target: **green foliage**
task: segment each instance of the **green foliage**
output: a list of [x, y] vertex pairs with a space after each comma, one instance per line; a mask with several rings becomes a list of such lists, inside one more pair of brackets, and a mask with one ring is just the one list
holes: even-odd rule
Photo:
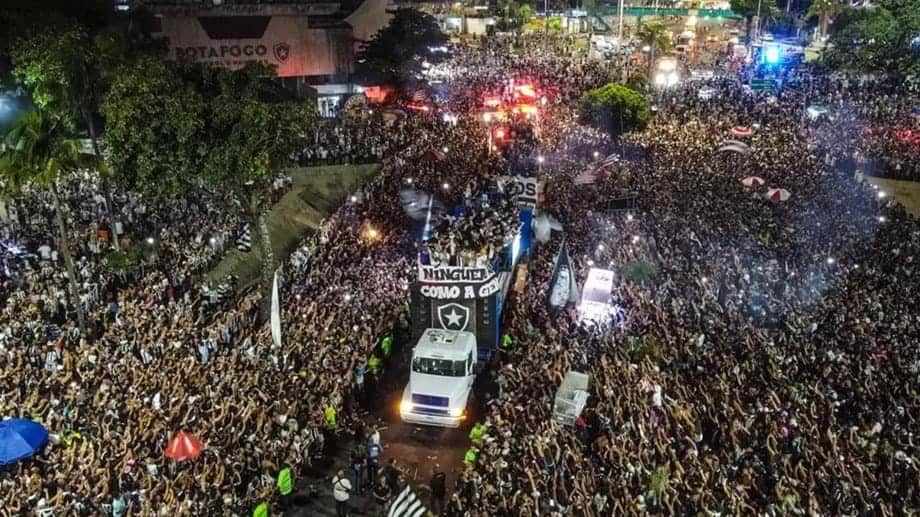
[[84, 29], [78, 26], [72, 26], [56, 30], [36, 32], [29, 37], [17, 41], [12, 51], [12, 55], [15, 66], [13, 72], [14, 76], [31, 91], [33, 103], [42, 110], [56, 114], [74, 111], [74, 106], [79, 104], [82, 96], [92, 91], [87, 84], [92, 79], [88, 77], [88, 37]]
[[639, 92], [647, 92], [650, 87], [650, 82], [647, 74], [640, 71], [632, 71], [627, 79], [626, 86], [629, 88]]
[[845, 9], [844, 5], [834, 0], [813, 0], [805, 15], [806, 19], [825, 16], [832, 17], [840, 13]]
[[843, 10], [834, 20], [827, 48], [823, 56], [824, 64], [836, 70], [854, 74], [871, 73], [901, 78], [920, 75], [920, 52], [911, 48], [911, 40], [920, 34], [920, 6], [916, 0], [882, 0], [872, 8]]
[[3, 150], [0, 156], [0, 181], [2, 181], [2, 190], [8, 193], [20, 191], [27, 188], [41, 188], [53, 184], [62, 172], [80, 165], [80, 156], [75, 142], [69, 138], [69, 133], [60, 120], [41, 110], [32, 110], [20, 116], [5, 136]]
[[398, 9], [387, 27], [377, 32], [370, 41], [363, 44], [356, 58], [356, 73], [365, 83], [381, 83], [402, 86], [422, 71], [422, 62], [437, 63], [447, 55], [442, 53], [431, 53], [427, 48], [445, 45], [448, 39], [441, 31], [434, 17], [414, 9]]
[[534, 32], [539, 32], [548, 31], [549, 33], [558, 34], [563, 31], [563, 21], [561, 17], [550, 17], [548, 21], [548, 28], [546, 25], [546, 18], [542, 17], [538, 17], [532, 18], [525, 24], [525, 31]]
[[207, 100], [187, 81], [183, 80], [176, 66], [153, 56], [145, 56], [120, 68], [114, 77], [114, 81], [102, 102], [101, 109], [106, 118], [106, 146], [110, 153], [111, 168], [116, 181], [126, 188], [156, 193], [181, 191], [201, 169], [203, 160], [210, 152], [205, 120], [207, 112]]
[[662, 22], [658, 21], [654, 21], [641, 24], [637, 31], [636, 35], [642, 46], [648, 46], [656, 50], [665, 52], [671, 48], [671, 41], [667, 34], [669, 30], [668, 26]]
[[589, 91], [582, 95], [579, 104], [579, 112], [581, 122], [605, 131], [615, 137], [627, 132], [645, 129], [650, 117], [650, 104], [646, 97], [631, 89], [616, 83], [610, 83], [602, 87]]
[[[730, 9], [735, 13], [745, 18], [749, 19], [757, 15], [758, 5], [758, 0], [730, 0]], [[762, 19], [770, 17], [778, 13], [779, 9], [775, 0], [760, 0], [760, 14]]]
[[111, 152], [111, 164], [116, 180], [129, 188], [156, 193], [181, 191], [189, 186], [202, 184], [238, 192], [258, 189], [273, 170], [287, 166], [305, 131], [316, 117], [311, 103], [281, 99], [265, 88], [263, 81], [271, 71], [263, 66], [252, 66], [235, 71], [199, 65], [181, 66], [150, 56], [145, 56], [119, 70], [101, 106], [107, 121], [106, 143]]
[[637, 260], [624, 264], [622, 271], [623, 277], [628, 281], [640, 284], [648, 284], [653, 281], [657, 274], [657, 267], [654, 262], [646, 260]]
[[107, 266], [111, 271], [127, 273], [142, 263], [144, 259], [144, 249], [142, 244], [135, 243], [130, 246], [123, 248], [119, 250], [110, 252], [107, 258]]
[[262, 187], [273, 171], [291, 165], [290, 156], [302, 146], [304, 132], [316, 119], [314, 106], [307, 102], [280, 100], [263, 87], [263, 81], [272, 71], [263, 66], [251, 66], [238, 71], [209, 67], [199, 67], [195, 70], [201, 74], [197, 82], [206, 85], [204, 95], [209, 99], [207, 125], [209, 151], [204, 159], [201, 176], [205, 183], [219, 188], [228, 187], [240, 191], [248, 181]]

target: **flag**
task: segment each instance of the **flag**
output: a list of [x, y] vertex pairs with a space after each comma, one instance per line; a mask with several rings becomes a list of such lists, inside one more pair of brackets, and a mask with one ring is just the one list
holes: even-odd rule
[[556, 316], [567, 304], [576, 302], [578, 298], [578, 290], [575, 275], [564, 239], [562, 245], [556, 258], [550, 284], [547, 300], [548, 307], [551, 315]]
[[276, 271], [274, 275], [272, 292], [270, 324], [273, 341], [275, 346], [279, 348], [282, 346], [281, 337], [281, 320], [279, 294], [279, 289], [278, 272]]
[[427, 510], [421, 501], [408, 485], [403, 490], [392, 503], [387, 514], [388, 517], [421, 517], [427, 514]]
[[597, 167], [600, 169], [606, 169], [616, 164], [619, 160], [619, 156], [615, 154], [610, 154], [605, 158], [599, 162], [598, 161]]
[[594, 184], [597, 179], [597, 174], [598, 170], [594, 168], [586, 168], [585, 170], [577, 175], [574, 180], [574, 185], [583, 185]]
[[619, 160], [619, 156], [615, 154], [610, 154], [605, 158], [594, 163], [576, 176], [574, 182], [577, 185], [593, 184], [597, 181], [598, 175], [602, 172], [608, 172], [609, 168], [615, 165]]
[[251, 251], [252, 247], [252, 239], [250, 227], [248, 223], [243, 223], [239, 231], [238, 236], [236, 240], [236, 246], [239, 251], [245, 253]]

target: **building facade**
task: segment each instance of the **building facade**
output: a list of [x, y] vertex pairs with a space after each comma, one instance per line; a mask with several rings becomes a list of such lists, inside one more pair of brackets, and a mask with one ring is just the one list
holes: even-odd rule
[[[264, 63], [274, 66], [283, 85], [298, 94], [316, 96], [324, 115], [330, 114], [341, 98], [361, 90], [350, 83], [355, 53], [360, 45], [388, 23], [387, 0], [365, 0], [352, 4], [347, 0], [335, 1], [315, 0], [153, 0], [144, 4], [154, 13], [159, 36], [165, 38], [168, 50], [167, 58], [178, 62], [201, 63], [235, 69], [250, 63]], [[332, 96], [322, 92], [336, 92]]]

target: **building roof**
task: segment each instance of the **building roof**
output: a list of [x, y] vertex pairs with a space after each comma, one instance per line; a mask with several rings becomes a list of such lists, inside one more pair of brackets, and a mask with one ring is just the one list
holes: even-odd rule
[[144, 7], [157, 14], [170, 14], [188, 16], [243, 16], [262, 15], [266, 16], [303, 15], [324, 15], [341, 14], [344, 3], [346, 8], [352, 4], [347, 0], [343, 1], [335, 0], [145, 0]]

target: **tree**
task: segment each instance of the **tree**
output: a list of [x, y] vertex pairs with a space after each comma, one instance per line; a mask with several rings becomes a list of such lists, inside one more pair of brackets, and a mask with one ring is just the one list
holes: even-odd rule
[[269, 289], [275, 265], [267, 222], [269, 206], [267, 194], [272, 173], [291, 164], [291, 156], [304, 145], [303, 136], [317, 116], [313, 103], [285, 99], [266, 85], [274, 71], [259, 64], [234, 71], [199, 65], [182, 66], [152, 58], [144, 58], [122, 70], [103, 102], [103, 110], [107, 118], [107, 141], [112, 153], [113, 174], [125, 187], [155, 194], [172, 193], [203, 186], [230, 193], [255, 231], [263, 263], [262, 289]]
[[535, 9], [530, 3], [513, 0], [503, 0], [497, 7], [496, 15], [499, 16], [498, 29], [504, 31], [521, 31], [535, 15]]
[[231, 192], [243, 208], [246, 218], [256, 230], [262, 261], [261, 287], [263, 291], [263, 317], [268, 315], [272, 279], [277, 266], [270, 238], [268, 220], [270, 205], [268, 196], [272, 173], [292, 165], [292, 154], [303, 148], [305, 131], [317, 120], [316, 109], [312, 103], [281, 99], [273, 92], [265, 88], [263, 82], [273, 71], [257, 64], [238, 71], [198, 67], [198, 84], [207, 98], [212, 99], [208, 104], [206, 132], [209, 136], [209, 151], [204, 161], [199, 177], [205, 185]]
[[746, 28], [746, 33], [750, 41], [753, 39], [752, 28], [752, 19], [759, 14], [760, 20], [773, 16], [780, 11], [775, 0], [730, 0], [730, 7], [733, 12], [745, 18]]
[[636, 35], [643, 47], [649, 47], [649, 76], [651, 76], [653, 68], [656, 49], [665, 52], [670, 49], [671, 42], [668, 36], [668, 27], [664, 23], [657, 21], [642, 24], [637, 30]]
[[180, 67], [153, 56], [143, 56], [118, 68], [109, 90], [102, 99], [101, 110], [106, 119], [106, 146], [110, 153], [110, 166], [114, 180], [122, 188], [153, 194], [176, 193], [188, 188], [202, 169], [205, 157], [211, 152], [209, 138], [205, 129], [206, 101], [191, 83], [182, 77]]
[[7, 134], [0, 157], [0, 178], [7, 194], [34, 189], [47, 189], [51, 196], [58, 232], [58, 247], [63, 255], [68, 274], [69, 301], [76, 310], [81, 331], [85, 333], [87, 328], [83, 305], [80, 300], [80, 294], [65, 221], [57, 187], [57, 183], [62, 174], [76, 168], [80, 162], [78, 147], [69, 136], [69, 132], [59, 118], [50, 116], [47, 112], [35, 109], [26, 113], [16, 122]]
[[912, 46], [912, 41], [920, 32], [920, 11], [913, 0], [880, 0], [878, 4], [870, 8], [843, 10], [832, 22], [827, 47], [822, 57], [825, 64], [838, 71], [859, 74], [869, 73], [898, 78], [920, 75], [920, 52]]
[[[110, 45], [103, 46], [92, 40], [83, 26], [69, 23], [47, 31], [38, 31], [25, 38], [18, 40], [13, 49], [12, 54], [15, 65], [13, 75], [30, 90], [33, 103], [40, 109], [58, 118], [70, 127], [75, 128], [82, 124], [86, 130], [94, 153], [101, 158], [96, 121], [101, 96], [107, 86], [104, 65], [118, 58], [111, 56], [114, 47]], [[105, 172], [102, 166], [100, 172], [103, 191], [110, 217], [115, 213]], [[100, 38], [99, 43], [109, 43], [109, 37]], [[117, 249], [119, 245], [117, 235], [113, 242]]]
[[844, 10], [844, 5], [834, 0], [813, 0], [806, 14], [806, 19], [818, 17], [821, 37], [826, 36], [829, 23], [832, 19]]
[[589, 37], [594, 34], [595, 18], [597, 14], [598, 0], [582, 0], [581, 5], [583, 10], [586, 12], [588, 21], [589, 29]]
[[408, 81], [412, 81], [422, 72], [422, 63], [426, 61], [433, 64], [442, 61], [447, 54], [438, 52], [430, 52], [430, 48], [446, 45], [447, 39], [440, 29], [435, 18], [428, 14], [412, 9], [398, 9], [387, 27], [377, 32], [370, 41], [363, 44], [356, 58], [356, 74], [365, 83], [382, 83], [402, 87]]
[[602, 87], [589, 91], [582, 95], [579, 105], [580, 120], [585, 123], [607, 132], [616, 138], [623, 133], [636, 130], [641, 130], [645, 128], [650, 117], [650, 105], [648, 100], [638, 92], [616, 83], [610, 83]]

